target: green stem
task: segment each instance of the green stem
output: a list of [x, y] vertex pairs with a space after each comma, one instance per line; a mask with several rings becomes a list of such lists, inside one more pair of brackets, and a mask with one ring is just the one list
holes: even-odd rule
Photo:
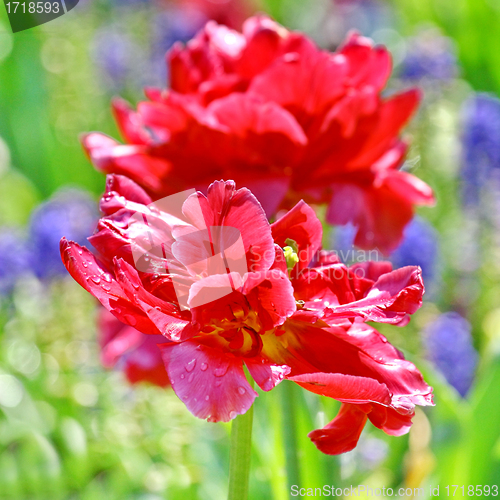
[[[229, 481], [228, 500], [247, 500], [248, 496], [249, 477], [251, 454], [253, 411], [253, 405], [246, 413], [233, 420], [231, 430], [230, 458], [229, 473]], [[253, 381], [249, 381], [253, 388]]]
[[281, 385], [282, 406], [283, 414], [283, 428], [286, 463], [286, 468], [288, 483], [289, 487], [296, 485], [300, 486], [300, 467], [297, 452], [298, 448], [297, 437], [297, 417], [295, 401], [296, 394], [295, 390], [296, 388], [295, 384], [289, 381], [284, 381]]

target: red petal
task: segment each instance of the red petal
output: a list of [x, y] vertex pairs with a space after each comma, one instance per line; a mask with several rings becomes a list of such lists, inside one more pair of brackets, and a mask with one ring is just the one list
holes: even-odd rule
[[145, 146], [135, 145], [122, 145], [102, 134], [91, 133], [82, 138], [82, 142], [85, 149], [95, 167], [102, 172], [109, 173], [121, 174], [131, 178], [142, 186], [154, 192], [159, 190], [162, 185], [162, 178], [167, 174], [171, 167], [169, 162], [161, 158], [151, 156]]
[[383, 184], [392, 192], [398, 193], [410, 203], [420, 205], [433, 205], [435, 202], [433, 191], [427, 184], [418, 178], [406, 172], [396, 171], [389, 171], [382, 179]]
[[323, 428], [313, 431], [308, 435], [313, 442], [320, 451], [326, 454], [335, 455], [350, 451], [355, 448], [367, 419], [366, 413], [359, 409], [358, 405], [343, 404], [336, 418]]
[[392, 272], [392, 263], [388, 261], [369, 261], [365, 262], [360, 262], [353, 265], [348, 268], [354, 275], [375, 282], [384, 274]]
[[414, 411], [404, 415], [396, 411], [395, 409], [374, 405], [373, 410], [369, 413], [368, 417], [374, 426], [381, 429], [389, 435], [400, 436], [409, 432], [412, 424], [412, 419], [414, 415]]
[[144, 288], [137, 272], [131, 265], [124, 261], [115, 259], [115, 265], [117, 278], [122, 288], [126, 293], [130, 301], [132, 301], [149, 317], [161, 334], [169, 340], [175, 342], [183, 341], [193, 336], [198, 331], [186, 320], [181, 318], [179, 310], [177, 306], [164, 301], [150, 293]]
[[403, 230], [412, 218], [414, 213], [412, 205], [402, 194], [391, 191], [384, 185], [379, 187], [371, 186], [367, 188], [349, 183], [339, 184], [332, 184], [332, 197], [327, 213], [327, 221], [331, 224], [344, 225], [350, 222], [358, 228], [354, 243], [359, 247], [366, 249], [376, 248], [385, 253], [389, 253], [397, 247], [403, 236]]
[[300, 53], [291, 51], [279, 59], [266, 70], [253, 79], [248, 90], [249, 94], [274, 102], [290, 110], [297, 118], [299, 123], [305, 118], [304, 114], [310, 116], [322, 113], [328, 105], [344, 93], [344, 79], [346, 72], [346, 59], [340, 55], [332, 55], [316, 48], [310, 40], [303, 37], [300, 41]]
[[371, 133], [363, 144], [359, 153], [356, 158], [352, 161], [352, 168], [360, 168], [368, 166], [374, 163], [391, 147], [401, 130], [411, 117], [416, 110], [421, 99], [421, 95], [419, 89], [411, 89], [391, 97], [381, 103], [378, 108], [377, 113], [377, 122], [374, 126]]
[[287, 378], [297, 383], [302, 387], [316, 394], [327, 396], [345, 403], [359, 404], [370, 403], [378, 403], [384, 405], [391, 405], [391, 395], [386, 385], [381, 383], [374, 379], [370, 378], [347, 375], [336, 373], [307, 373]]
[[143, 125], [140, 117], [137, 113], [133, 111], [129, 104], [124, 100], [116, 97], [112, 102], [112, 110], [120, 132], [127, 143], [134, 144], [148, 144], [150, 141], [150, 137], [143, 127]]
[[284, 135], [291, 142], [298, 145], [306, 145], [307, 139], [302, 129], [291, 114], [274, 102], [261, 103], [246, 94], [234, 93], [226, 97], [216, 100], [208, 106], [207, 111], [215, 116], [221, 125], [228, 127], [232, 134], [251, 140], [255, 140], [249, 133], [260, 135], [275, 133]]
[[136, 328], [143, 333], [154, 334], [161, 334], [152, 321], [137, 307], [130, 302], [127, 296], [119, 284], [111, 274], [105, 270], [88, 249], [63, 238], [60, 245], [62, 260], [71, 276], [85, 289], [100, 301], [102, 305], [121, 321]]
[[178, 344], [165, 344], [160, 346], [164, 362], [173, 388], [178, 397], [184, 402], [191, 413], [200, 418], [215, 422], [220, 421], [226, 422], [235, 418], [239, 414], [244, 414], [250, 407], [258, 394], [252, 389], [245, 377], [241, 359], [236, 358], [217, 349], [201, 345], [191, 340]]
[[269, 314], [272, 322], [272, 326], [276, 327], [282, 325], [286, 319], [292, 315], [296, 310], [296, 304], [292, 285], [286, 274], [277, 269], [273, 269], [263, 273], [250, 273], [246, 278], [242, 291], [245, 294], [250, 294], [254, 286], [258, 286], [256, 290], [259, 304], [261, 309], [260, 315]]
[[390, 75], [391, 69], [391, 59], [390, 54], [385, 47], [381, 46], [374, 47], [372, 40], [361, 36], [355, 32], [351, 32], [342, 46], [339, 52], [347, 58], [349, 70], [349, 75], [351, 79], [351, 85], [355, 86], [364, 85], [371, 85], [377, 90], [381, 90], [385, 85]]
[[325, 318], [344, 317], [353, 317], [360, 316], [366, 321], [376, 321], [397, 324], [406, 318], [407, 314], [412, 314], [421, 306], [424, 289], [420, 268], [413, 266], [408, 266], [382, 275], [368, 292], [365, 298], [345, 304], [331, 307], [331, 311], [325, 314]]
[[127, 206], [127, 201], [145, 205], [152, 203], [151, 197], [136, 183], [127, 177], [121, 175], [111, 174], [106, 177], [106, 191], [100, 201], [99, 209], [106, 215], [110, 215]]

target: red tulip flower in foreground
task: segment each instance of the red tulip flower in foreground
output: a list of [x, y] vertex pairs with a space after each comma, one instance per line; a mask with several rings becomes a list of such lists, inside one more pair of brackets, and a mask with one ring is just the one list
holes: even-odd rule
[[415, 405], [432, 405], [431, 390], [417, 369], [379, 333], [363, 322], [367, 320], [403, 325], [420, 305], [424, 289], [419, 267], [407, 267], [392, 271], [389, 263], [364, 263], [348, 268], [327, 253], [318, 252], [322, 235], [321, 224], [310, 207], [302, 201], [271, 226], [260, 204], [247, 188], [236, 190], [234, 182], [213, 182], [205, 194], [194, 192], [153, 203], [148, 194], [125, 176], [109, 176], [101, 207], [104, 215], [90, 241], [97, 250], [98, 259], [87, 249], [65, 239], [61, 241], [62, 259], [74, 279], [97, 298], [117, 319], [143, 333], [169, 340], [158, 345], [173, 390], [195, 416], [212, 421], [228, 421], [247, 411], [257, 395], [245, 377], [244, 365], [262, 390], [269, 391], [285, 378], [294, 381], [306, 389], [341, 401], [342, 407], [337, 417], [324, 428], [311, 432], [310, 437], [321, 451], [332, 455], [354, 448], [367, 419], [390, 435], [401, 435], [409, 430]]
[[408, 145], [400, 139], [400, 132], [417, 108], [420, 97], [416, 88], [387, 98], [380, 96], [392, 70], [390, 56], [386, 49], [357, 34], [351, 34], [334, 54], [320, 49], [304, 34], [289, 31], [263, 15], [247, 19], [241, 33], [211, 22], [185, 47], [176, 44], [168, 55], [171, 89], [146, 89], [148, 101], [139, 103], [135, 112], [123, 100], [114, 100], [113, 108], [125, 145], [100, 133], [90, 133], [83, 137], [83, 144], [93, 163], [100, 171], [126, 175], [138, 183], [155, 199], [195, 186], [203, 191], [216, 178], [230, 178], [253, 191], [270, 217], [280, 208], [289, 208], [301, 199], [317, 203], [328, 203], [327, 221], [333, 224], [353, 223], [358, 229], [355, 243], [361, 247], [389, 251], [397, 246], [405, 226], [412, 218], [414, 205], [434, 203], [430, 187], [410, 173], [400, 171]]

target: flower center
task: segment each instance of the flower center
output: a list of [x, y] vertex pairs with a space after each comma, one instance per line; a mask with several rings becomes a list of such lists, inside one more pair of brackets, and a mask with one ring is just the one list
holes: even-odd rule
[[286, 262], [288, 272], [289, 274], [294, 267], [299, 261], [298, 252], [298, 245], [294, 240], [287, 238], [285, 241], [286, 245], [283, 249], [284, 255]]
[[238, 356], [247, 357], [252, 357], [258, 355], [262, 349], [263, 345], [261, 334], [263, 331], [262, 325], [256, 313], [248, 308], [246, 310], [238, 304], [231, 304], [232, 317], [213, 321], [203, 330], [206, 335], [204, 341], [212, 345], [215, 344], [229, 351]]

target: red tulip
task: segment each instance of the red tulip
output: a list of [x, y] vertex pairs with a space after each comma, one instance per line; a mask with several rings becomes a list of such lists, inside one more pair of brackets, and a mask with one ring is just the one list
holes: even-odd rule
[[99, 260], [87, 249], [65, 239], [61, 241], [62, 259], [73, 278], [100, 301], [117, 319], [143, 333], [168, 340], [159, 345], [167, 374], [174, 391], [195, 416], [213, 421], [228, 421], [247, 411], [257, 395], [247, 381], [243, 369], [245, 365], [261, 389], [268, 392], [284, 378], [292, 380], [308, 390], [337, 399], [345, 405], [336, 419], [324, 429], [312, 432], [310, 436], [321, 451], [334, 454], [352, 449], [367, 418], [376, 426], [391, 434], [398, 435], [408, 431], [415, 406], [432, 404], [431, 390], [415, 367], [378, 332], [364, 324], [364, 320], [403, 324], [420, 305], [424, 289], [419, 268], [409, 267], [392, 271], [389, 263], [366, 263], [348, 268], [327, 253], [318, 253], [322, 236], [321, 225], [310, 206], [302, 202], [273, 224], [269, 224], [261, 205], [247, 188], [236, 190], [234, 182], [215, 181], [208, 189], [206, 196], [199, 192], [185, 195], [182, 205], [174, 207], [170, 199], [152, 203], [145, 191], [124, 176], [108, 176], [107, 191], [100, 202], [104, 215], [90, 240], [98, 252]]
[[414, 205], [434, 203], [432, 191], [426, 184], [409, 173], [400, 171], [407, 147], [400, 137], [401, 130], [417, 108], [420, 96], [416, 88], [387, 98], [380, 96], [391, 71], [390, 55], [386, 49], [355, 33], [350, 34], [342, 47], [333, 53], [318, 49], [312, 41], [301, 33], [288, 31], [264, 15], [247, 19], [241, 33], [210, 21], [187, 46], [175, 45], [168, 55], [170, 90], [146, 89], [149, 101], [139, 103], [135, 112], [123, 100], [114, 100], [113, 109], [126, 145], [99, 133], [90, 133], [83, 137], [83, 144], [94, 165], [103, 172], [128, 175], [156, 198], [194, 187], [203, 188], [217, 178], [230, 178], [252, 190], [270, 216], [280, 208], [289, 208], [302, 198], [315, 203], [328, 203], [327, 220], [333, 224], [353, 223], [358, 229], [355, 243], [362, 248], [377, 248], [388, 252], [399, 244], [404, 227], [412, 218]]

